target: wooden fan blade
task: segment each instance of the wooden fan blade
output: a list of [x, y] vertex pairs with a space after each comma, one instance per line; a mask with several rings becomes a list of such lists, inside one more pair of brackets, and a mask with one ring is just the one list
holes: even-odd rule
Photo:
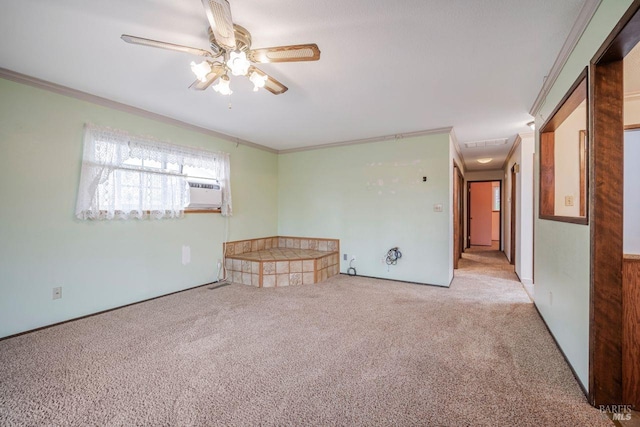
[[234, 29], [229, 2], [226, 0], [202, 0], [203, 5], [209, 22], [217, 43], [229, 49], [236, 50], [236, 45]]
[[320, 50], [316, 44], [302, 44], [300, 45], [295, 45], [274, 47], [268, 48], [254, 49], [249, 52], [248, 56], [251, 61], [259, 63], [280, 62], [313, 61], [320, 60]]
[[124, 34], [121, 35], [121, 39], [128, 43], [159, 48], [176, 51], [182, 52], [205, 57], [214, 57], [210, 52], [203, 49], [196, 48], [180, 45], [164, 42]]
[[212, 67], [212, 71], [206, 76], [206, 80], [203, 82], [199, 80], [194, 81], [189, 87], [190, 89], [199, 90], [204, 90], [211, 86], [219, 77], [225, 73], [225, 69], [224, 66], [215, 63]]
[[276, 95], [282, 94], [288, 90], [288, 87], [284, 86], [284, 85], [274, 78], [268, 75], [261, 70], [253, 66], [251, 66], [247, 75], [250, 76], [254, 71], [261, 76], [266, 76], [267, 78], [264, 88], [270, 92]]

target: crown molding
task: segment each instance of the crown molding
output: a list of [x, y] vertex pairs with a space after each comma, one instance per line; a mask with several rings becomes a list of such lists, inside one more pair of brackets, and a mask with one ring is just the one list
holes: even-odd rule
[[574, 49], [602, 1], [603, 0], [587, 0], [581, 10], [555, 61], [543, 83], [542, 87], [534, 103], [531, 108], [529, 113], [534, 117], [538, 114], [550, 90], [553, 86]]
[[437, 134], [450, 134], [454, 140], [455, 150], [465, 163], [452, 127], [448, 127], [382, 136], [331, 143], [281, 150], [275, 149], [246, 140], [208, 129], [152, 112], [64, 86], [19, 73], [0, 67], [0, 78], [12, 81], [91, 103], [147, 118], [228, 141], [238, 145], [242, 145], [276, 154], [281, 154], [360, 144], [401, 139], [419, 136]]
[[186, 129], [235, 143], [237, 145], [242, 145], [277, 154], [279, 151], [262, 145], [208, 129], [152, 112], [115, 101], [43, 80], [6, 69], [0, 67], [0, 78], [27, 85], [84, 101], [154, 120]]
[[461, 170], [463, 177], [466, 170], [466, 162], [460, 148], [459, 141], [456, 136], [455, 131], [452, 126], [450, 133], [450, 137], [453, 143], [454, 148], [459, 157], [462, 164], [463, 165], [459, 165], [462, 167], [462, 172]]
[[337, 142], [296, 148], [282, 150], [278, 150], [278, 154], [284, 154], [330, 148], [362, 144], [385, 141], [394, 140], [426, 135], [441, 134], [450, 134], [454, 128], [451, 127], [441, 128], [405, 133], [401, 133], [383, 136], [360, 139]]
[[517, 134], [513, 144], [506, 157], [501, 169], [505, 171], [506, 174], [506, 169], [510, 160], [518, 146], [522, 143], [522, 138], [521, 134]]

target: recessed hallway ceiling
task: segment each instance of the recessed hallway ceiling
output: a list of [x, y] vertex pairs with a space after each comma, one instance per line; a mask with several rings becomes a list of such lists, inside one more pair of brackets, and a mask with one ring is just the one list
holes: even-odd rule
[[265, 91], [254, 93], [247, 78], [230, 77], [234, 94], [227, 98], [210, 90], [200, 92], [187, 89], [195, 79], [188, 64], [196, 58], [188, 54], [127, 44], [119, 38], [122, 33], [206, 49], [208, 23], [200, 0], [112, 1], [80, 0], [4, 0], [0, 17], [0, 67], [153, 112], [279, 150], [448, 127], [452, 126], [460, 142], [508, 138], [501, 155], [507, 153], [517, 133], [531, 132], [526, 123], [533, 119], [527, 114], [586, 0], [406, 0], [399, 2], [374, 0], [323, 1], [301, 0], [230, 0], [234, 22], [251, 30], [254, 47], [307, 43], [317, 43], [322, 53], [319, 62], [265, 64], [260, 68], [288, 86], [290, 91], [277, 97]]

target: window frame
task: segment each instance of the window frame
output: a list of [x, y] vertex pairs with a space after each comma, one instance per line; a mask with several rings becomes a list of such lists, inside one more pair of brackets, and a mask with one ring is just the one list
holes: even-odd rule
[[[589, 147], [588, 141], [589, 135], [588, 129], [589, 115], [589, 96], [588, 91], [589, 83], [588, 70], [586, 67], [575, 81], [540, 129], [539, 136], [539, 198], [538, 215], [539, 219], [549, 220], [584, 225], [589, 225], [589, 211], [588, 207], [589, 189], [588, 167]], [[579, 165], [580, 204], [579, 211], [585, 216], [564, 216], [555, 214], [555, 183], [556, 179], [555, 162], [555, 132], [560, 126], [584, 101], [586, 106], [585, 119], [585, 129], [579, 132], [579, 147], [583, 148], [582, 152], [577, 153]]]

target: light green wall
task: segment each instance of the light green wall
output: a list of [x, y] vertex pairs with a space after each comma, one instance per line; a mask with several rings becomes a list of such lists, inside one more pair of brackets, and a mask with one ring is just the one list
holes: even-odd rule
[[[542, 220], [536, 215], [535, 226], [535, 287], [534, 292], [535, 302], [540, 312], [578, 376], [584, 387], [588, 389], [589, 337], [589, 307], [590, 231], [588, 226]], [[582, 71], [590, 61], [629, 6], [633, 0], [603, 0], [597, 11], [549, 93], [536, 120], [536, 125], [541, 126]], [[535, 199], [537, 212], [538, 191], [538, 165], [536, 165]], [[536, 152], [539, 152], [539, 140], [536, 140]]]
[[[191, 214], [176, 220], [82, 221], [73, 217], [81, 163], [83, 123], [87, 122], [123, 129], [134, 134], [148, 135], [175, 143], [230, 152], [234, 215], [228, 222], [229, 238], [233, 239], [277, 235], [277, 155], [268, 152], [235, 144], [197, 132], [35, 88], [0, 79], [0, 337], [214, 281], [216, 277], [216, 262], [221, 256], [225, 219], [217, 214]], [[191, 263], [182, 266], [182, 245], [191, 248]], [[56, 286], [63, 286], [63, 299], [52, 300], [52, 289]]]
[[[353, 265], [360, 275], [448, 286], [451, 278], [450, 261], [451, 232], [450, 172], [451, 158], [449, 133], [364, 144], [327, 148], [279, 155], [279, 235], [340, 238], [341, 252], [357, 258]], [[397, 245], [404, 255], [396, 266], [387, 267], [382, 258], [390, 248]], [[346, 273], [350, 263], [341, 258], [341, 272]], [[433, 206], [438, 203], [443, 204], [443, 212], [434, 212]], [[422, 181], [423, 176], [429, 177], [427, 182]]]

